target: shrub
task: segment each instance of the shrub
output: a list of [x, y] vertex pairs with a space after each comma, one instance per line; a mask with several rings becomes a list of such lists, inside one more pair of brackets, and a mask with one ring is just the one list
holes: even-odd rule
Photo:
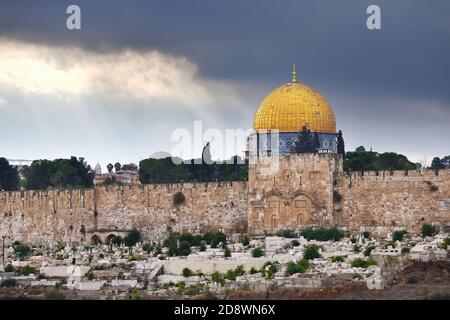
[[370, 237], [370, 232], [366, 231], [364, 232], [363, 233], [363, 237], [367, 239], [371, 238]]
[[231, 270], [231, 269], [227, 271], [224, 276], [225, 279], [232, 281], [236, 280], [236, 276], [233, 270]]
[[153, 251], [154, 247], [147, 243], [145, 243], [145, 245], [144, 243], [142, 247], [143, 251], [144, 251], [148, 253], [152, 251]]
[[225, 283], [223, 276], [218, 272], [214, 272], [211, 276], [212, 277], [212, 281], [216, 283], [218, 283], [222, 285]]
[[206, 233], [204, 237], [204, 239], [207, 243], [211, 245], [211, 248], [217, 248], [218, 244], [221, 243], [226, 244], [226, 236], [224, 233], [220, 232], [216, 233]]
[[192, 270], [188, 268], [184, 268], [182, 271], [183, 276], [185, 277], [189, 277], [194, 275], [193, 271]]
[[6, 279], [2, 281], [1, 282], [0, 287], [12, 287], [16, 286], [17, 282], [16, 279], [15, 279], [9, 278], [11, 279]]
[[305, 246], [303, 254], [303, 258], [308, 260], [312, 260], [320, 257], [319, 250], [319, 246], [315, 245], [316, 244], [313, 244]]
[[360, 252], [360, 246], [359, 246], [355, 244], [354, 246], [353, 244], [353, 252], [357, 253]]
[[407, 231], [405, 230], [397, 230], [393, 232], [392, 237], [393, 241], [402, 241], [404, 237], [407, 233]]
[[356, 243], [357, 241], [357, 240], [353, 235], [350, 239], [351, 243]]
[[365, 248], [367, 249], [365, 249], [363, 254], [364, 254], [365, 257], [370, 256], [371, 252], [377, 247], [373, 245], [370, 245]]
[[218, 241], [214, 240], [213, 240], [210, 245], [212, 249], [213, 248], [217, 248], [218, 244]]
[[184, 256], [186, 256], [190, 254], [191, 253], [190, 244], [189, 242], [185, 241], [181, 241], [180, 244], [179, 250], [177, 255]]
[[296, 234], [295, 231], [288, 229], [284, 229], [282, 230], [277, 234], [280, 236], [286, 238], [296, 238]]
[[27, 276], [31, 274], [36, 274], [39, 272], [34, 267], [27, 265], [23, 267], [20, 267], [18, 271], [19, 275]]
[[338, 255], [339, 256], [332, 256], [331, 259], [332, 262], [343, 262], [344, 260], [344, 258], [343, 257]]
[[300, 245], [300, 244], [297, 240], [293, 240], [292, 242], [291, 240], [291, 245], [294, 247], [296, 247]]
[[372, 265], [377, 265], [377, 263], [372, 259], [370, 259], [366, 260], [361, 258], [357, 258], [351, 261], [351, 267], [364, 268], [366, 268]]
[[308, 240], [329, 241], [329, 240], [338, 241], [343, 237], [344, 237], [344, 232], [335, 227], [330, 228], [326, 228], [320, 227], [322, 228], [306, 228], [302, 230], [300, 234]]
[[190, 247], [194, 246], [198, 246], [201, 251], [205, 251], [206, 247], [205, 243], [211, 245], [211, 248], [216, 248], [221, 241], [225, 246], [226, 242], [226, 235], [220, 231], [216, 233], [207, 233], [203, 235], [193, 235], [189, 233], [184, 234], [180, 235], [176, 233], [172, 233], [165, 239], [163, 243], [164, 247], [168, 248], [168, 254], [171, 256], [187, 255], [191, 253]]
[[254, 248], [251, 252], [253, 257], [258, 258], [258, 257], [262, 257], [264, 255], [264, 251], [261, 248], [257, 247], [259, 248]]
[[174, 205], [178, 206], [179, 205], [183, 204], [185, 201], [185, 197], [183, 193], [184, 192], [179, 191], [175, 193], [173, 197], [173, 201]]
[[13, 248], [17, 257], [21, 260], [23, 260], [31, 253], [31, 249], [28, 245], [20, 243], [21, 242], [16, 241], [13, 245]]
[[410, 252], [410, 248], [408, 247], [404, 247], [401, 249], [401, 253], [409, 253]]
[[296, 262], [292, 262], [292, 261], [288, 263], [287, 268], [285, 274], [286, 276], [290, 276], [297, 273], [304, 273], [309, 267], [310, 266], [308, 260], [304, 259], [303, 259]]
[[263, 266], [260, 271], [262, 276], [267, 279], [272, 279], [274, 274], [278, 271], [278, 262], [266, 262]]
[[224, 251], [224, 256], [227, 257], [231, 257], [231, 251], [227, 246]]
[[4, 272], [14, 272], [14, 266], [13, 268], [12, 264], [8, 264], [4, 269]]
[[113, 236], [111, 239], [110, 244], [119, 246], [120, 245], [122, 244], [123, 240], [121, 236]]
[[423, 237], [430, 236], [434, 236], [437, 232], [436, 228], [430, 224], [423, 224], [421, 228], [421, 232], [423, 236]]
[[442, 245], [441, 243], [441, 248], [447, 250], [450, 243], [450, 238], [448, 237], [446, 237], [443, 241]]
[[242, 238], [241, 242], [243, 246], [248, 246], [250, 241], [249, 237], [246, 236]]
[[135, 245], [135, 244], [141, 240], [141, 234], [139, 230], [135, 229], [134, 229], [128, 233], [123, 240], [124, 240], [125, 245], [130, 247]]
[[255, 274], [259, 272], [258, 270], [253, 267], [252, 267], [249, 272], [251, 273], [249, 274]]

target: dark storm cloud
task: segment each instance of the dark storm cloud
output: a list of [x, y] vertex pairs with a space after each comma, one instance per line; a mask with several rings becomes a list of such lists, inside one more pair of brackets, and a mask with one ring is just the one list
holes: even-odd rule
[[[143, 49], [151, 48], [182, 56], [186, 56], [197, 64], [203, 76], [225, 79], [256, 81], [267, 81], [276, 84], [286, 80], [289, 67], [292, 63], [298, 63], [300, 77], [314, 83], [337, 86], [347, 90], [366, 91], [368, 95], [389, 94], [442, 99], [449, 102], [450, 61], [450, 2], [446, 1], [376, 1], [351, 1], [245, 0], [209, 1], [203, 0], [153, 1], [108, 1], [75, 1], [82, 9], [82, 32], [72, 32], [65, 29], [65, 8], [74, 1], [2, 1], [0, 13], [0, 34], [40, 42], [77, 44], [95, 50], [112, 50], [128, 47]], [[366, 9], [369, 4], [379, 4], [382, 10], [382, 30], [370, 31], [365, 27]]]

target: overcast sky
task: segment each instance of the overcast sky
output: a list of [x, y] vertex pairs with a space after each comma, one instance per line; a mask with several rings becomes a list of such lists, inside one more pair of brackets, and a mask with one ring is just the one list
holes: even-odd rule
[[[262, 99], [274, 88], [289, 81], [292, 63], [297, 65], [297, 79], [315, 88], [328, 100], [336, 115], [337, 128], [343, 130], [347, 151], [361, 145], [381, 152], [392, 151], [405, 154], [414, 162], [450, 154], [450, 0], [425, 1], [301, 0], [238, 0], [86, 1], [1, 1], [0, 5], [0, 156], [15, 159], [33, 159], [82, 156], [92, 165], [99, 161], [104, 167], [108, 162], [136, 162], [158, 151], [172, 151], [176, 142], [170, 140], [174, 130], [184, 128], [193, 133], [195, 120], [202, 120], [204, 129], [250, 129], [255, 111]], [[66, 7], [77, 3], [81, 9], [81, 30], [67, 30], [66, 25]], [[381, 6], [381, 30], [368, 30], [366, 9], [371, 3]], [[242, 152], [244, 145], [238, 145], [236, 150], [215, 150], [215, 158]]]

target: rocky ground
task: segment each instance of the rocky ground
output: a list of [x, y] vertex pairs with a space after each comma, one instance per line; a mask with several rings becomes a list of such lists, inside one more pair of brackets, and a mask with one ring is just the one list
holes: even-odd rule
[[336, 285], [323, 290], [289, 289], [278, 288], [264, 293], [247, 292], [242, 290], [236, 290], [228, 294], [227, 299], [321, 299], [344, 300], [375, 300], [379, 299], [386, 300], [403, 300], [446, 299], [450, 299], [450, 262], [447, 261], [443, 262], [412, 262], [394, 278], [384, 290], [368, 290], [366, 285], [362, 283], [350, 283], [347, 285]]
[[[410, 262], [406, 268], [397, 274], [384, 290], [368, 290], [365, 284], [359, 282], [337, 285], [324, 289], [295, 289], [275, 288], [266, 292], [251, 292], [239, 289], [228, 291], [223, 299], [275, 299], [310, 300], [403, 300], [450, 299], [450, 262], [444, 262]], [[99, 296], [100, 292], [92, 293], [91, 295], [81, 294], [77, 291], [64, 289], [43, 289], [29, 288], [25, 290], [20, 290], [12, 288], [0, 288], [0, 299], [86, 299], [113, 298], [111, 297]], [[138, 297], [131, 292], [124, 295], [120, 299], [151, 299], [142, 291]], [[214, 295], [208, 296], [202, 295], [191, 297], [193, 299], [217, 299]], [[177, 299], [184, 297], [171, 296], [159, 298]]]

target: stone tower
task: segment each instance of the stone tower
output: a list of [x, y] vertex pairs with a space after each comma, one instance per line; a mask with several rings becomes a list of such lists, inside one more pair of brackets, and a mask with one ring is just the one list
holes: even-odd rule
[[283, 229], [293, 229], [313, 225], [334, 225], [336, 221], [334, 214], [334, 199], [333, 199], [335, 180], [342, 171], [342, 156], [335, 153], [318, 153], [314, 154], [294, 154], [279, 156], [269, 156], [250, 159], [249, 174], [249, 198], [248, 229], [250, 234], [272, 234]]

